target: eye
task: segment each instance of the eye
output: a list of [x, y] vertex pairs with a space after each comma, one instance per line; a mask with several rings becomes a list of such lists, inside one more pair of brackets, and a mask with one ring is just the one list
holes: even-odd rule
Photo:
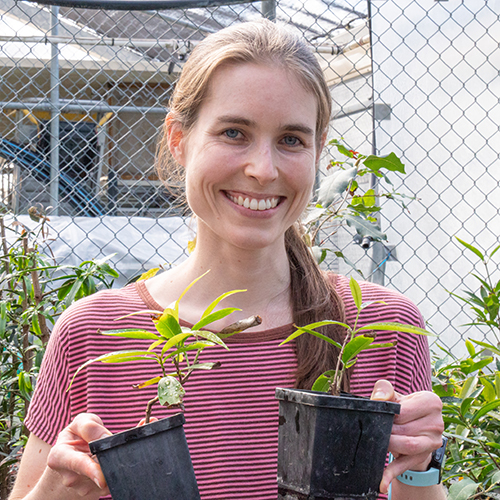
[[302, 144], [302, 141], [296, 137], [294, 136], [285, 136], [282, 141], [287, 146], [292, 146], [290, 147], [297, 146], [298, 146]]
[[227, 129], [224, 133], [227, 137], [231, 139], [237, 139], [240, 133], [238, 130], [234, 129]]

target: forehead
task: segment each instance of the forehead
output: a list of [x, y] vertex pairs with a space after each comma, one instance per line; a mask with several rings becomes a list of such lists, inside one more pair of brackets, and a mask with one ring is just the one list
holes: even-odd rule
[[300, 118], [304, 121], [312, 122], [315, 129], [318, 112], [318, 106], [317, 97], [311, 90], [306, 88], [302, 80], [291, 71], [281, 67], [272, 67], [267, 64], [245, 63], [221, 65], [212, 75], [207, 92], [200, 108], [200, 115], [208, 113], [224, 114], [239, 112], [246, 113], [258, 116], [264, 114], [271, 115], [275, 118], [285, 119]]

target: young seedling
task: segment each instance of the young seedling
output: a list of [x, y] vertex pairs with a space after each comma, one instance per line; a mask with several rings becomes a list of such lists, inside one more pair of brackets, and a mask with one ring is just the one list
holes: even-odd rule
[[[380, 343], [374, 343], [376, 336], [376, 331], [397, 331], [425, 335], [431, 335], [428, 331], [412, 325], [390, 322], [374, 323], [358, 327], [358, 322], [361, 314], [364, 309], [374, 304], [386, 304], [382, 301], [371, 301], [363, 303], [361, 288], [355, 279], [351, 277], [349, 285], [357, 310], [357, 314], [353, 326], [335, 320], [325, 320], [300, 327], [284, 341], [280, 345], [287, 343], [305, 333], [313, 335], [337, 347], [340, 351], [335, 369], [329, 370], [320, 375], [313, 384], [312, 391], [329, 392], [333, 395], [338, 396], [346, 370], [355, 365], [359, 353], [365, 350], [395, 346], [396, 342]], [[342, 344], [316, 331], [315, 329], [332, 324], [339, 325], [345, 328], [347, 333]]]
[[89, 360], [79, 367], [73, 377], [67, 390], [69, 390], [75, 378], [82, 369], [95, 362], [112, 363], [120, 363], [134, 361], [156, 361], [160, 367], [159, 374], [151, 379], [134, 385], [138, 389], [157, 384], [157, 396], [148, 402], [146, 410], [146, 424], [150, 419], [152, 406], [158, 402], [162, 405], [171, 408], [177, 407], [183, 409], [184, 386], [195, 370], [210, 370], [220, 366], [220, 362], [199, 362], [199, 357], [203, 350], [209, 347], [219, 346], [228, 349], [223, 339], [259, 324], [262, 320], [258, 315], [233, 323], [216, 334], [201, 329], [241, 309], [231, 307], [214, 310], [225, 297], [247, 290], [234, 290], [224, 293], [212, 302], [203, 313], [199, 321], [190, 328], [181, 326], [179, 322], [179, 303], [182, 298], [194, 284], [207, 274], [207, 272], [188, 285], [174, 304], [163, 311], [149, 310], [138, 311], [116, 319], [120, 320], [134, 315], [146, 314], [150, 315], [156, 329], [156, 333], [145, 330], [130, 328], [102, 331], [98, 330], [102, 335], [139, 339], [153, 340], [147, 350], [125, 350], [111, 352]]

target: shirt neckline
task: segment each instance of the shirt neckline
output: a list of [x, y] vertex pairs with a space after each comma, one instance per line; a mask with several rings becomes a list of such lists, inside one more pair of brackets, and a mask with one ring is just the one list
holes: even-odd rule
[[[251, 329], [235, 335], [224, 340], [225, 343], [235, 343], [235, 344], [264, 342], [269, 341], [282, 340], [288, 337], [294, 330], [293, 324], [289, 324], [266, 330], [252, 332]], [[147, 289], [144, 279], [133, 283], [138, 294], [148, 309], [162, 311], [163, 309], [154, 299]], [[190, 327], [194, 325], [193, 324], [180, 319], [180, 325]]]

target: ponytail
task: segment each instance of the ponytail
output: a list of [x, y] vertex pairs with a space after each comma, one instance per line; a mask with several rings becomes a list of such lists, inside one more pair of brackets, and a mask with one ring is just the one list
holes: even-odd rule
[[[285, 244], [289, 262], [291, 278], [291, 298], [294, 323], [299, 327], [313, 322], [329, 319], [344, 322], [345, 318], [344, 304], [334, 287], [331, 277], [320, 269], [302, 238], [300, 232], [299, 225], [295, 224], [285, 232]], [[305, 334], [296, 338], [297, 369], [295, 375], [295, 388], [310, 389], [318, 376], [326, 371], [335, 368], [339, 353], [336, 347], [314, 336]], [[345, 329], [337, 325], [328, 325], [319, 330], [323, 334], [342, 344], [346, 334]], [[341, 390], [349, 391], [349, 370], [343, 380]]]

